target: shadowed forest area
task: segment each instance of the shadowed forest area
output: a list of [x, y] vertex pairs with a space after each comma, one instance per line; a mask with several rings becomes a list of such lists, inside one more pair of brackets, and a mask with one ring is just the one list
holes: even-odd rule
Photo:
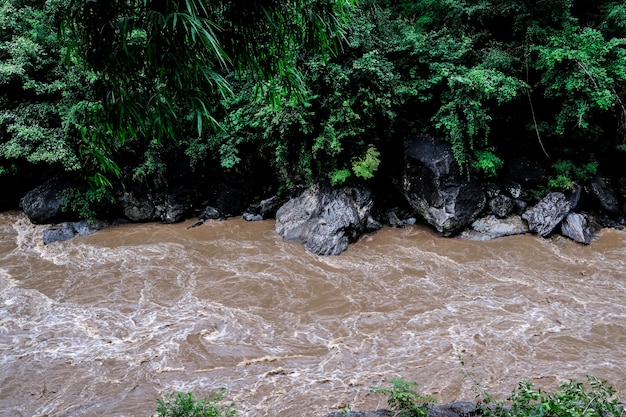
[[139, 186], [148, 189], [191, 189], [202, 199], [200, 190], [219, 181], [248, 183], [259, 196], [318, 183], [332, 185], [385, 184], [402, 162], [402, 139], [409, 135], [426, 133], [448, 141], [465, 175], [485, 182], [496, 177], [511, 159], [524, 156], [548, 168], [548, 175], [535, 191], [539, 196], [553, 190], [567, 190], [597, 174], [619, 177], [626, 146], [626, 7], [622, 1], [550, 1], [484, 0], [477, 1], [305, 0], [286, 2], [267, 0], [249, 2], [185, 0], [45, 1], [1, 0], [0, 9], [0, 179], [15, 190], [2, 196], [2, 209], [16, 208], [23, 193], [53, 176], [72, 180], [66, 195], [66, 210], [82, 217], [106, 216], [112, 209], [116, 191]]

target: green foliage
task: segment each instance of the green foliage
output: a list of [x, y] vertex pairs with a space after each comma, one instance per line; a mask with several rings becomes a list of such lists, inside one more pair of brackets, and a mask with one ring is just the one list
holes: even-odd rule
[[598, 165], [595, 160], [585, 163], [580, 163], [576, 164], [570, 160], [559, 160], [553, 164], [555, 176], [550, 179], [548, 183], [549, 187], [561, 191], [574, 189], [573, 188], [576, 183], [580, 184], [589, 179], [597, 173]]
[[496, 177], [499, 171], [503, 166], [504, 162], [496, 155], [490, 150], [478, 150], [474, 152], [474, 157], [472, 163], [472, 167], [474, 171], [486, 177]]
[[37, 166], [43, 171], [51, 167], [63, 171], [76, 172], [82, 170], [83, 164], [74, 126], [76, 105], [84, 100], [88, 100], [89, 76], [64, 62], [64, 45], [58, 42], [55, 21], [64, 13], [66, 1], [43, 2], [39, 5], [13, 0], [1, 0], [0, 5], [0, 26], [2, 30], [0, 37], [0, 165], [3, 172], [9, 172], [8, 166], [32, 167]]
[[[104, 174], [115, 174], [117, 164], [114, 160], [118, 149], [145, 159], [137, 175], [154, 174], [162, 177], [167, 164], [162, 163], [167, 154], [186, 146], [197, 150], [207, 126], [217, 131], [220, 101], [233, 95], [228, 77], [244, 78], [252, 83], [255, 95], [269, 94], [271, 103], [280, 103], [282, 95], [302, 97], [304, 90], [295, 62], [300, 47], [305, 47], [312, 53], [326, 54], [337, 50], [337, 40], [341, 37], [351, 0], [250, 1], [242, 2], [228, 0], [207, 2], [199, 0], [177, 1], [114, 0], [106, 2], [73, 0], [66, 24], [71, 29], [74, 57], [96, 72], [98, 79], [98, 90], [103, 106], [90, 114], [90, 138], [87, 149], [99, 164]], [[237, 162], [236, 152], [217, 144], [222, 152], [225, 167]]]
[[387, 387], [377, 386], [371, 388], [372, 392], [386, 394], [389, 396], [387, 400], [390, 409], [396, 412], [396, 416], [401, 417], [428, 417], [428, 404], [433, 403], [434, 398], [420, 394], [415, 391], [417, 384], [414, 382], [404, 380], [399, 378], [391, 379], [391, 386]]
[[558, 99], [560, 110], [555, 115], [554, 129], [559, 136], [572, 129], [590, 129], [592, 117], [600, 112], [614, 111], [622, 117], [626, 116], [626, 110], [620, 94], [626, 84], [626, 38], [606, 38], [600, 30], [588, 27], [582, 28], [568, 26], [564, 29], [550, 34], [547, 38], [545, 44], [535, 45], [531, 49], [537, 56], [534, 67], [542, 74], [537, 86], [542, 88], [545, 98]]
[[170, 394], [161, 399], [157, 400], [157, 414], [153, 417], [229, 417], [236, 416], [238, 412], [234, 407], [234, 403], [224, 406], [218, 405], [222, 401], [225, 390], [224, 389], [212, 399], [200, 400], [196, 400], [192, 393], [186, 393], [178, 392], [175, 394]]
[[530, 383], [522, 380], [506, 402], [500, 402], [493, 404], [485, 404], [480, 407], [483, 416], [490, 417], [533, 417], [537, 416], [556, 417], [623, 417], [626, 413], [623, 406], [615, 396], [615, 390], [606, 383], [592, 376], [587, 376], [588, 388], [582, 382], [566, 381], [562, 382], [555, 393], [544, 393], [538, 389], [534, 389]]
[[368, 179], [372, 178], [380, 163], [380, 153], [374, 146], [370, 146], [363, 157], [357, 159], [352, 162], [352, 170], [356, 176], [364, 179]]

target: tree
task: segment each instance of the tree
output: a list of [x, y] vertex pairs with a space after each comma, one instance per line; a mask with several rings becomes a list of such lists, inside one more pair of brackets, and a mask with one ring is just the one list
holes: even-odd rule
[[[201, 136], [207, 125], [217, 128], [216, 116], [219, 112], [219, 100], [231, 93], [227, 76], [231, 71], [238, 77], [252, 73], [261, 92], [270, 80], [287, 87], [276, 90], [298, 95], [304, 90], [295, 64], [298, 50], [302, 48], [322, 54], [337, 51], [347, 17], [347, 10], [356, 0], [266, 0], [246, 1], [224, 0], [73, 0], [67, 24], [74, 40], [74, 51], [98, 76], [97, 88], [102, 101], [84, 122], [83, 139], [98, 168], [108, 174], [119, 172], [116, 153], [124, 146], [157, 158], [145, 157], [141, 173], [154, 173], [158, 170], [158, 155], [167, 141], [180, 141], [192, 136]], [[99, 171], [92, 178], [96, 186], [110, 185], [109, 180]]]

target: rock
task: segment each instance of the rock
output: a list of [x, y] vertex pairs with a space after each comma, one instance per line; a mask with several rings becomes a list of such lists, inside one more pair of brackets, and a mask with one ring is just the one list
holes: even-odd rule
[[[428, 417], [465, 417], [477, 415], [477, 407], [475, 402], [459, 401], [447, 404], [432, 404], [428, 405], [427, 412]], [[390, 417], [400, 415], [396, 413], [388, 410], [378, 410], [374, 411], [352, 411], [344, 412], [342, 411], [325, 414], [324, 417]]]
[[568, 237], [577, 242], [589, 245], [591, 241], [592, 234], [591, 234], [587, 219], [584, 215], [576, 213], [569, 213], [562, 223], [562, 235]]
[[337, 255], [344, 251], [350, 243], [354, 242], [365, 232], [376, 230], [381, 227], [370, 215], [373, 204], [371, 192], [364, 188], [352, 188], [334, 189], [323, 187], [311, 187], [298, 196], [291, 199], [277, 210], [275, 231], [285, 239], [301, 242], [306, 250], [318, 255]]
[[519, 199], [522, 194], [522, 185], [517, 182], [506, 178], [502, 180], [502, 188], [507, 195], [515, 199]]
[[161, 221], [166, 224], [171, 224], [180, 222], [186, 219], [191, 211], [191, 205], [189, 196], [180, 191], [178, 192], [173, 192], [166, 195], [163, 203], [158, 205], [155, 207], [159, 215]]
[[528, 233], [529, 231], [528, 225], [523, 221], [519, 215], [513, 215], [506, 218], [499, 218], [494, 215], [490, 215], [488, 216], [477, 220], [472, 223], [471, 227], [472, 228], [461, 233], [459, 237], [463, 239], [474, 240], [490, 240], [501, 237]]
[[515, 206], [514, 200], [507, 196], [502, 194], [490, 199], [488, 205], [493, 214], [501, 218], [508, 216], [513, 210]]
[[481, 188], [477, 183], [466, 181], [452, 152], [451, 146], [446, 142], [425, 135], [407, 138], [404, 143], [404, 154], [405, 164], [402, 182], [402, 192], [411, 207], [444, 236], [450, 236], [458, 232], [471, 223], [484, 208], [486, 200]]
[[222, 218], [217, 208], [210, 206], [206, 206], [204, 210], [200, 215], [198, 218], [203, 221], [208, 220], [216, 220]]
[[514, 201], [513, 199], [514, 205], [514, 209], [515, 213], [520, 215], [525, 212], [529, 204], [525, 201], [520, 199], [515, 199]]
[[589, 193], [596, 198], [602, 208], [606, 211], [611, 214], [617, 213], [619, 209], [619, 205], [616, 193], [608, 179], [598, 176], [596, 176], [589, 181]]
[[391, 227], [402, 228], [406, 225], [406, 221], [400, 219], [397, 214], [395, 209], [390, 209], [385, 215], [386, 224]]
[[45, 245], [55, 242], [68, 240], [77, 236], [85, 236], [91, 234], [108, 226], [109, 222], [98, 220], [93, 221], [64, 222], [44, 230], [43, 235], [43, 242]]
[[33, 224], [41, 224], [52, 223], [70, 219], [74, 214], [63, 212], [64, 200], [63, 193], [72, 187], [70, 182], [54, 178], [28, 192], [20, 201], [20, 207]]
[[250, 205], [243, 214], [243, 218], [247, 221], [257, 221], [275, 217], [277, 211], [284, 202], [285, 201], [278, 196], [273, 196], [263, 200], [258, 203]]
[[542, 199], [532, 208], [522, 214], [522, 218], [527, 221], [531, 232], [538, 234], [544, 237], [550, 234], [553, 230], [565, 217], [569, 212], [571, 208], [569, 200], [563, 193], [557, 192], [552, 192]]
[[573, 210], [577, 209], [581, 201], [582, 197], [582, 192], [583, 190], [581, 186], [577, 184], [575, 184], [573, 189], [568, 191], [564, 193], [570, 202], [571, 210]]
[[149, 194], [138, 191], [124, 191], [119, 195], [118, 200], [119, 205], [125, 217], [132, 222], [149, 222], [159, 220], [159, 214], [154, 202], [154, 197]]
[[501, 194], [501, 191], [497, 184], [491, 183], [485, 183], [487, 184], [483, 184], [483, 191], [488, 199], [491, 199], [496, 197]]
[[71, 223], [62, 223], [60, 224], [44, 230], [43, 235], [43, 243], [46, 245], [55, 242], [68, 240], [77, 235]]

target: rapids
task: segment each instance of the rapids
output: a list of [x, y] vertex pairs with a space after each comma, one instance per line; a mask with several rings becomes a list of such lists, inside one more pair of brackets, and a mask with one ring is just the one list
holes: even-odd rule
[[45, 246], [40, 241], [45, 226], [34, 226], [21, 213], [0, 213], [0, 416], [143, 416], [156, 413], [156, 399], [169, 392], [192, 391], [201, 399], [226, 388], [225, 398], [234, 401], [242, 416], [316, 416], [348, 406], [355, 410], [385, 408], [386, 398], [369, 390], [397, 376], [418, 382], [420, 391], [435, 396], [439, 402], [474, 399], [475, 384], [469, 374], [497, 398], [505, 398], [523, 377], [541, 388], [554, 389], [562, 379], [584, 380], [588, 373], [606, 380], [621, 393], [626, 387], [626, 232], [605, 229], [589, 247], [558, 237], [547, 239], [525, 234], [484, 243], [439, 237], [424, 225], [398, 229], [386, 228], [365, 237], [337, 257], [318, 257], [305, 252], [300, 244], [284, 241], [274, 233], [272, 221], [246, 223], [242, 220], [211, 221], [190, 230], [191, 222], [171, 225], [139, 224], [110, 227], [92, 235]]

